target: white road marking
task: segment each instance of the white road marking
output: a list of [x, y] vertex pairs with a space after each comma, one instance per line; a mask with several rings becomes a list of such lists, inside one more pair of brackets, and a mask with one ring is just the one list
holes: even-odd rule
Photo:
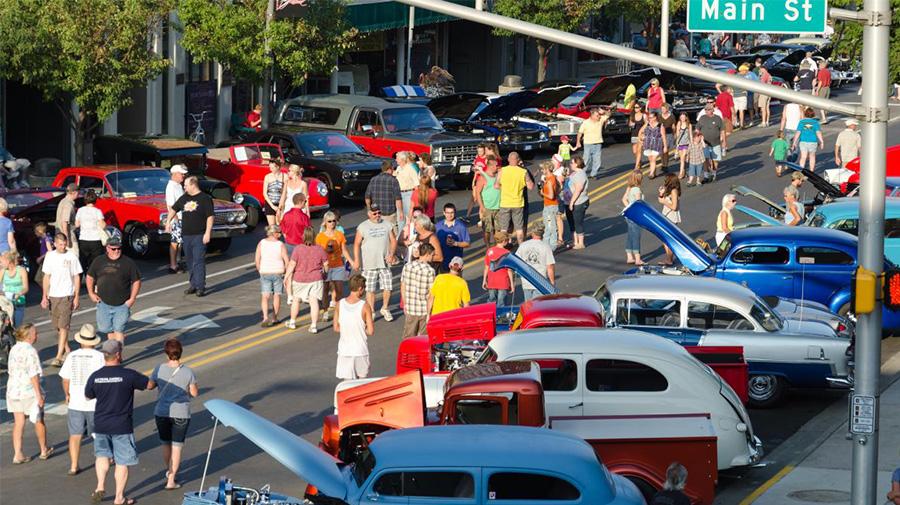
[[130, 317], [134, 321], [142, 322], [155, 327], [154, 329], [173, 330], [182, 330], [208, 328], [217, 328], [220, 326], [202, 314], [198, 314], [180, 319], [172, 319], [160, 316], [159, 314], [173, 309], [173, 307], [161, 306], [155, 306], [136, 312]]
[[[140, 298], [188, 285], [190, 281], [184, 281], [146, 292], [143, 292], [137, 297]], [[250, 267], [255, 267], [255, 263], [251, 262], [246, 264], [234, 267], [218, 272], [207, 275], [207, 279], [212, 278]], [[92, 312], [96, 310], [96, 307], [92, 307], [80, 310], [73, 313], [72, 317]], [[50, 319], [48, 319], [35, 323], [35, 326], [42, 326], [50, 324]]]

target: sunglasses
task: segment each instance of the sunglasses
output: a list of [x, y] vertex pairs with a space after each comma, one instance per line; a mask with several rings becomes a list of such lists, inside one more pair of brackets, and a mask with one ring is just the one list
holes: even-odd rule
[[108, 246], [107, 249], [111, 251], [120, 251], [121, 249], [121, 247], [114, 247]]
[[337, 221], [335, 220], [327, 220], [324, 222], [329, 223], [334, 223]]

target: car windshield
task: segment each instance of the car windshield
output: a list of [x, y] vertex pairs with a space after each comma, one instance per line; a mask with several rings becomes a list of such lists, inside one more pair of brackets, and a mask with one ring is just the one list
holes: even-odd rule
[[567, 108], [571, 108], [577, 106], [584, 98], [596, 84], [596, 80], [595, 82], [585, 83], [586, 87], [582, 89], [576, 91], [570, 95], [560, 102], [559, 106]]
[[731, 247], [730, 236], [726, 234], [726, 236], [719, 245], [715, 252], [716, 255], [719, 260], [724, 260], [728, 253]]
[[608, 290], [604, 284], [599, 287], [594, 294], [594, 298], [598, 300], [602, 307], [605, 314], [610, 314], [610, 298]]
[[808, 226], [815, 227], [822, 227], [824, 223], [825, 219], [824, 215], [820, 213], [814, 213], [807, 223]]
[[113, 172], [107, 175], [107, 180], [114, 194], [121, 197], [147, 196], [164, 194], [167, 183], [169, 179], [169, 173], [163, 169], [148, 169], [146, 170], [133, 170]]
[[780, 331], [783, 326], [783, 322], [779, 316], [767, 305], [761, 299], [757, 299], [751, 308], [750, 313], [751, 317], [755, 319], [765, 330], [771, 332]]
[[17, 210], [19, 210], [31, 207], [62, 194], [62, 191], [48, 191], [46, 192], [33, 192], [17, 194], [8, 194], [0, 195], [6, 200], [11, 214], [15, 214]]
[[374, 454], [366, 446], [356, 458], [355, 463], [352, 468], [352, 474], [358, 486], [362, 486], [374, 469], [376, 463]]
[[421, 130], [425, 129], [438, 130], [443, 129], [440, 123], [431, 111], [424, 107], [410, 107], [408, 108], [385, 109], [382, 114], [385, 127], [388, 132], [399, 132]]
[[311, 156], [319, 156], [337, 154], [352, 154], [361, 153], [359, 147], [342, 134], [321, 134], [319, 135], [299, 135], [295, 138], [297, 143], [304, 153]]

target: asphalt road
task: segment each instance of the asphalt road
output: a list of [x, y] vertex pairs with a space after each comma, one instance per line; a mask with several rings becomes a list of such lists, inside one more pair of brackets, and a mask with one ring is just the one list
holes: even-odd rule
[[[182, 295], [187, 282], [185, 275], [168, 275], [162, 257], [140, 263], [146, 281], [127, 334], [126, 365], [146, 373], [165, 359], [161, 347], [166, 337], [178, 336], [185, 345], [185, 363], [195, 370], [200, 384], [180, 475], [185, 491], [199, 488], [212, 428], [211, 417], [202, 406], [205, 399], [220, 398], [236, 402], [313, 442], [317, 441], [323, 416], [331, 412], [337, 337], [328, 326], [313, 336], [306, 329], [260, 328], [258, 282], [251, 254], [263, 232], [235, 240], [227, 254], [209, 257], [209, 295], [204, 298]], [[620, 215], [625, 175], [633, 164], [629, 145], [609, 145], [603, 150], [604, 171], [600, 180], [590, 182], [591, 202], [587, 223], [587, 250], [560, 253], [557, 258], [558, 285], [565, 292], [591, 293], [609, 275], [625, 271], [624, 245], [625, 225]], [[26, 495], [32, 503], [85, 503], [95, 484], [91, 447], [84, 447], [81, 457], [82, 474], [67, 478], [66, 429], [62, 391], [56, 368], [46, 368], [44, 381], [48, 396], [48, 434], [57, 454], [49, 460], [11, 466], [10, 415], [0, 412], [0, 501], [7, 503]], [[683, 228], [691, 235], [713, 240], [714, 222], [722, 197], [734, 183], [749, 186], [778, 201], [788, 179], [778, 179], [766, 154], [776, 129], [755, 127], [734, 133], [717, 182], [685, 190], [682, 202]], [[220, 426], [214, 442], [206, 486], [216, 483], [219, 476], [228, 475], [240, 485], [258, 486], [271, 482], [273, 490], [302, 497], [304, 487], [301, 481], [234, 431]], [[132, 468], [127, 494], [146, 504], [173, 504], [181, 502], [179, 491], [164, 491], [164, 470], [153, 417], [156, 392], [138, 393], [135, 404], [135, 431], [141, 462]], [[837, 391], [797, 391], [778, 409], [750, 411], [755, 430], [770, 452], [826, 407], [845, 397]], [[377, 319], [375, 336], [369, 340], [373, 376], [391, 375], [402, 326], [402, 316], [390, 323]], [[720, 476], [720, 490], [736, 502], [783, 462], [769, 460], [766, 467], [727, 472]], [[46, 314], [34, 303], [27, 309], [27, 319], [39, 323], [38, 347], [46, 363], [55, 354], [55, 336], [50, 334]], [[473, 245], [467, 253], [465, 275], [474, 296], [482, 295], [480, 284], [483, 244], [473, 228]], [[843, 127], [843, 122], [834, 117], [824, 128], [827, 149], [820, 157], [819, 169], [834, 167], [831, 152], [835, 136]], [[645, 232], [642, 244], [645, 259], [656, 262], [663, 255], [659, 242]], [[349, 230], [366, 217], [358, 204], [343, 208], [343, 225]], [[468, 193], [454, 190], [439, 197], [439, 205], [449, 201], [465, 209]], [[73, 320], [73, 330], [95, 318], [89, 300]], [[36, 457], [38, 450], [30, 427], [25, 437], [25, 452]], [[835, 93], [846, 102], [859, 101], [854, 89]], [[887, 138], [900, 138], [900, 123], [891, 123]], [[897, 338], [885, 340], [886, 352], [897, 352]], [[645, 183], [644, 192], [651, 196], [659, 180]], [[536, 205], [532, 204], [532, 219], [541, 217]], [[396, 289], [392, 300], [398, 317]], [[114, 489], [111, 474], [106, 489]], [[740, 202], [760, 209], [754, 201]], [[813, 188], [803, 188], [809, 198]]]

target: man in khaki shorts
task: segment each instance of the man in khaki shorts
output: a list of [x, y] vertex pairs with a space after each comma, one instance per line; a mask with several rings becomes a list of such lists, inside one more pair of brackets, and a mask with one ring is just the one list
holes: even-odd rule
[[67, 249], [68, 240], [65, 234], [56, 234], [54, 241], [55, 250], [47, 252], [42, 267], [43, 277], [42, 281], [43, 293], [41, 305], [44, 309], [49, 309], [51, 313], [51, 323], [58, 333], [58, 348], [56, 356], [50, 366], [62, 367], [64, 355], [69, 353], [68, 336], [72, 312], [78, 308], [79, 304], [80, 276], [82, 269], [79, 259], [73, 252]]

